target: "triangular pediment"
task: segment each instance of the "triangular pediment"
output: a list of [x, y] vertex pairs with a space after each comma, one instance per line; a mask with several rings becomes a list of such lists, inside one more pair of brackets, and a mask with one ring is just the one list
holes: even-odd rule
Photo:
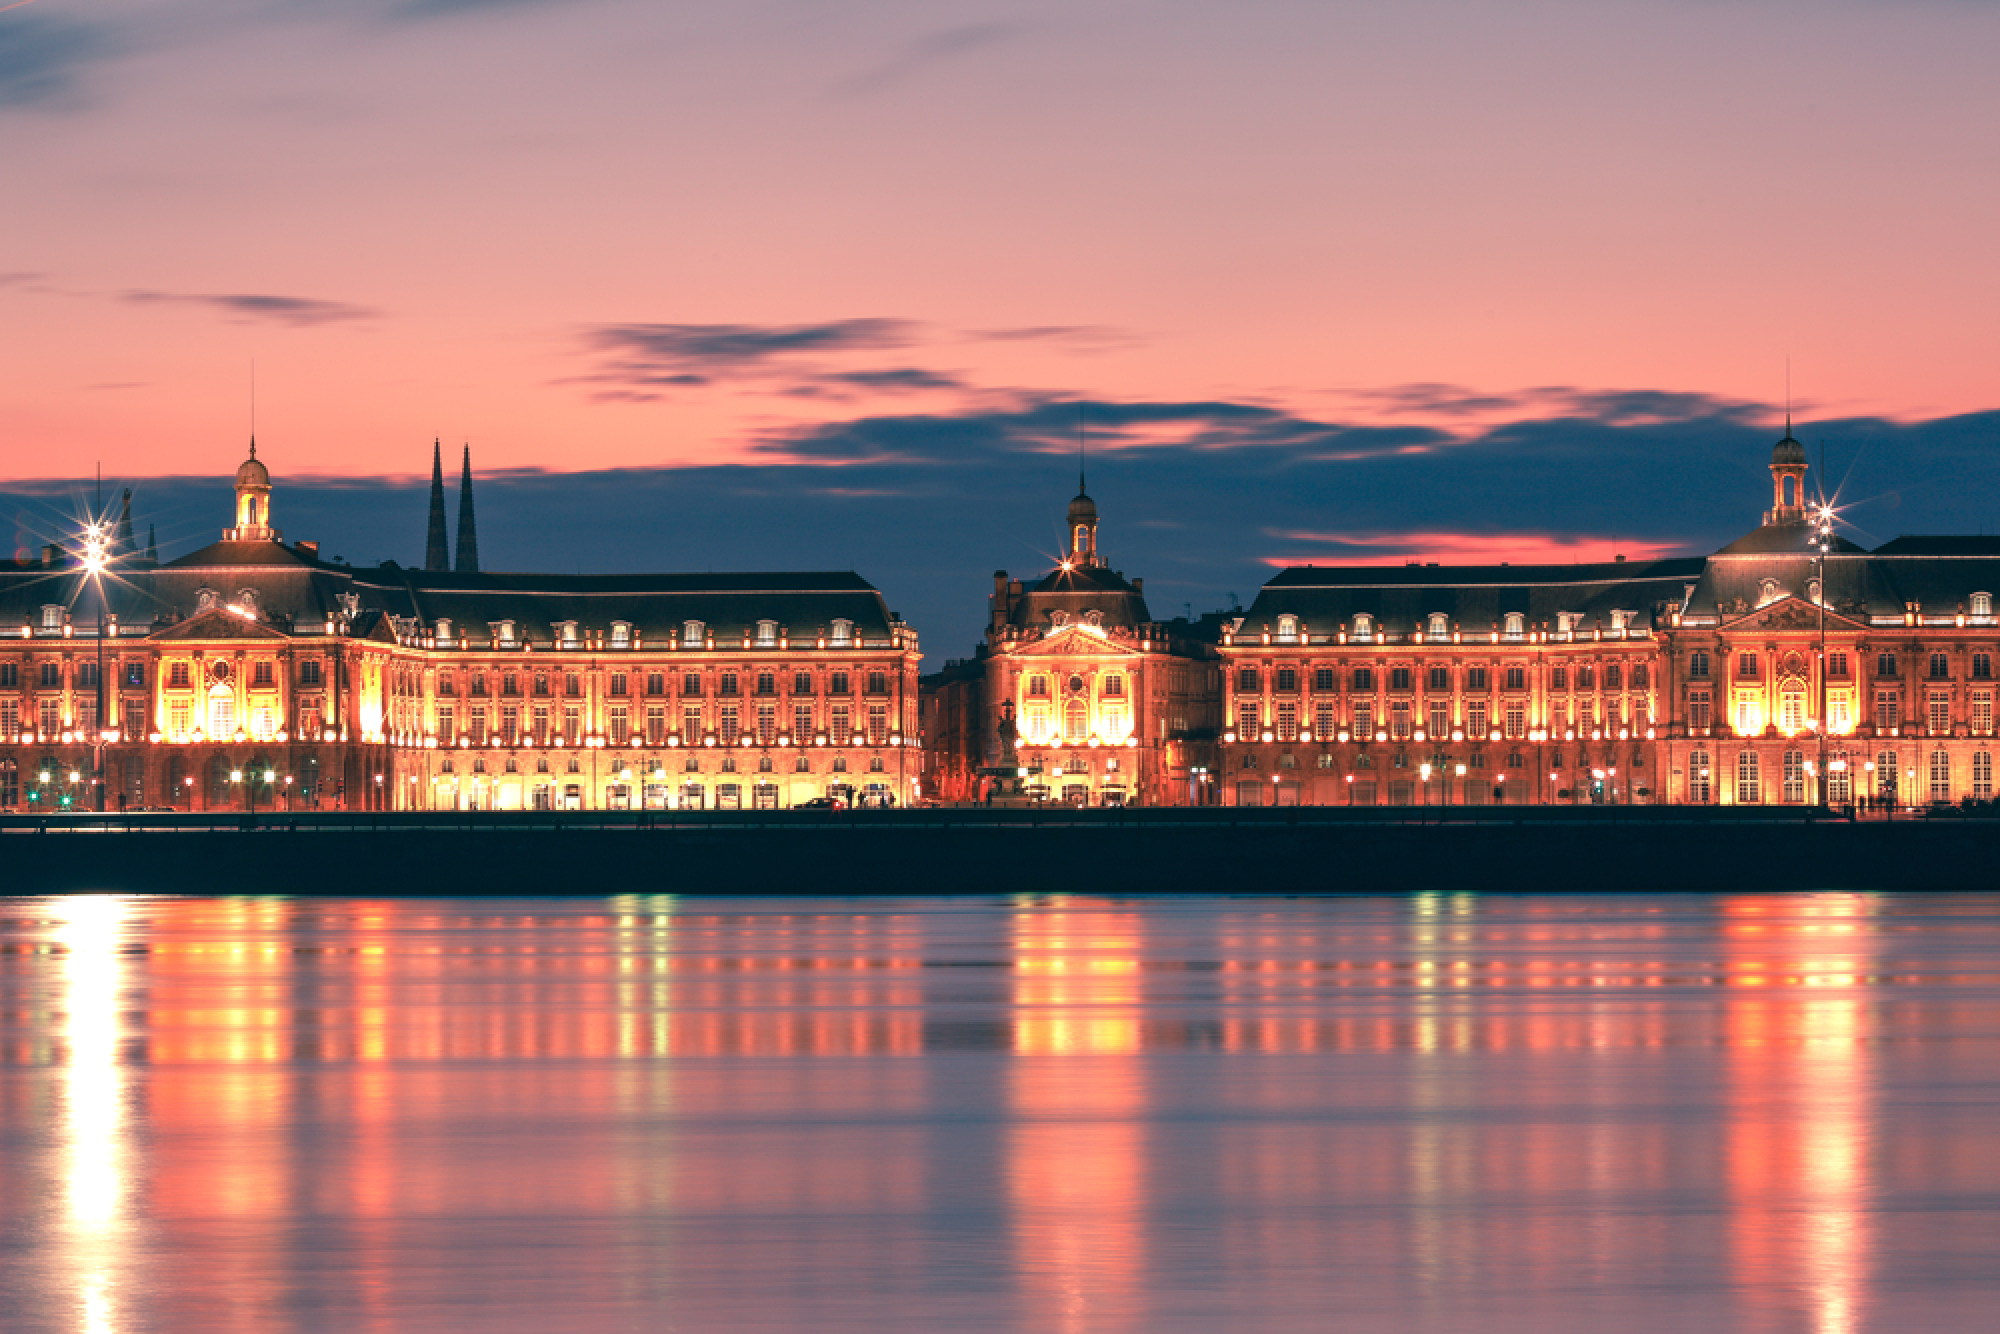
[[[1817, 631], [1821, 624], [1821, 607], [1794, 595], [1786, 595], [1764, 606], [1738, 614], [1726, 616], [1720, 623], [1723, 629], [1767, 631], [1775, 633]], [[1827, 629], [1865, 631], [1868, 625], [1828, 608], [1824, 612], [1824, 623]]]
[[198, 641], [285, 641], [290, 637], [259, 621], [222, 609], [211, 609], [155, 632], [148, 638], [155, 642]]
[[1018, 655], [1028, 657], [1099, 656], [1132, 657], [1142, 656], [1141, 650], [1127, 641], [1112, 638], [1109, 634], [1096, 633], [1084, 626], [1072, 625], [1055, 630], [1043, 638], [1024, 645], [1014, 650]]

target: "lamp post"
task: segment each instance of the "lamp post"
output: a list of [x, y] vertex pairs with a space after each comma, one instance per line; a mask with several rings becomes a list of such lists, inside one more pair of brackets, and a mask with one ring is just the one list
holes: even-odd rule
[[106, 608], [102, 574], [110, 557], [101, 522], [93, 521], [86, 528], [83, 541], [83, 568], [97, 595], [96, 648], [96, 705], [91, 739], [96, 773], [96, 810], [101, 814], [105, 809], [104, 748], [106, 729], [105, 721], [104, 643], [106, 623]]
[[1818, 759], [1816, 779], [1820, 806], [1827, 806], [1827, 752], [1828, 708], [1826, 634], [1826, 607], [1828, 594], [1825, 575], [1832, 528], [1832, 510], [1823, 501], [1815, 516], [1814, 534], [1818, 621]]

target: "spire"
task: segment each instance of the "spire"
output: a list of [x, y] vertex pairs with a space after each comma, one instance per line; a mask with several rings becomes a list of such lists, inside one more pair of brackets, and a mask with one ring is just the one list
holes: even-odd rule
[[430, 498], [429, 525], [424, 570], [429, 571], [448, 571], [450, 567], [450, 552], [448, 536], [444, 487], [441, 462], [441, 440], [435, 440]]
[[123, 556], [132, 554], [134, 550], [134, 538], [132, 529], [131, 512], [132, 491], [128, 488], [123, 489], [121, 514], [115, 530], [113, 551], [116, 555]]
[[475, 572], [479, 570], [469, 447], [469, 442], [464, 448], [460, 502], [459, 506], [456, 569], [459, 573]]

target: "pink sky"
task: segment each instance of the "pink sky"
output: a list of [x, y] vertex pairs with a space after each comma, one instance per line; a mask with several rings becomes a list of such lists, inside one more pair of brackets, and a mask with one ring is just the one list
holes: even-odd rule
[[[1059, 3], [353, 4], [338, 16], [242, 2], [40, 1], [0, 15], [0, 133], [8, 147], [0, 262], [0, 477], [227, 472], [247, 432], [250, 365], [257, 362], [260, 437], [279, 472], [418, 472], [432, 436], [472, 441], [481, 467], [589, 468], [725, 460], [800, 423], [904, 412], [955, 414], [1044, 394], [1126, 401], [1255, 403], [1326, 421], [1467, 421], [1434, 405], [1412, 412], [1382, 391], [1423, 383], [1512, 396], [1543, 386], [1667, 390], [1775, 404], [1789, 359], [1802, 412], [1923, 416], [1993, 408], [1994, 310], [2000, 309], [1999, 7], [1956, 3]], [[738, 329], [774, 351], [640, 357], [608, 331], [677, 331]], [[782, 333], [825, 327], [846, 334], [792, 349]], [[632, 373], [690, 376], [704, 384], [634, 386]], [[1555, 398], [1496, 412], [1563, 411]]]

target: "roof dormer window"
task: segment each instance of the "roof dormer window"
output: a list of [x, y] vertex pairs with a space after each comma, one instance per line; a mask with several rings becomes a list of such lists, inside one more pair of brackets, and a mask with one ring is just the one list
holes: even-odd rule
[[682, 643], [688, 647], [700, 647], [704, 641], [705, 628], [704, 623], [698, 620], [686, 620], [682, 628]]
[[1993, 595], [1989, 592], [1975, 592], [1970, 595], [1969, 603], [1971, 616], [1989, 620], [1993, 615]]
[[1281, 643], [1296, 643], [1298, 639], [1298, 616], [1291, 614], [1282, 614], [1277, 618], [1276, 633], [1277, 641]]
[[435, 633], [438, 640], [445, 641], [451, 639], [453, 631], [451, 618], [441, 617], [435, 620]]
[[756, 632], [755, 636], [756, 644], [761, 647], [776, 646], [778, 627], [776, 621], [765, 619], [756, 622]]
[[578, 622], [573, 621], [556, 622], [552, 628], [554, 630], [557, 643], [563, 648], [575, 648], [579, 642]]
[[632, 628], [630, 623], [621, 621], [614, 621], [611, 625], [610, 643], [614, 648], [625, 648], [630, 646]]
[[41, 623], [43, 629], [58, 630], [62, 627], [65, 608], [60, 604], [44, 604], [41, 609]]
[[1510, 612], [1505, 614], [1503, 622], [1503, 633], [1510, 638], [1520, 638], [1525, 632], [1525, 614], [1518, 612]]
[[842, 618], [836, 618], [831, 623], [830, 642], [836, 646], [847, 646], [853, 642], [853, 635], [854, 623], [850, 620]]
[[1428, 616], [1427, 635], [1433, 639], [1443, 639], [1449, 637], [1449, 619], [1444, 613], [1433, 613]]
[[512, 620], [502, 620], [488, 623], [494, 640], [503, 646], [512, 646], [515, 642], [515, 629], [516, 623]]
[[203, 588], [197, 591], [196, 606], [197, 612], [206, 612], [212, 610], [218, 605], [219, 595], [212, 589]]
[[1365, 641], [1372, 639], [1374, 632], [1374, 621], [1372, 615], [1365, 613], [1357, 613], [1353, 619], [1353, 628], [1352, 632], [1355, 639]]

